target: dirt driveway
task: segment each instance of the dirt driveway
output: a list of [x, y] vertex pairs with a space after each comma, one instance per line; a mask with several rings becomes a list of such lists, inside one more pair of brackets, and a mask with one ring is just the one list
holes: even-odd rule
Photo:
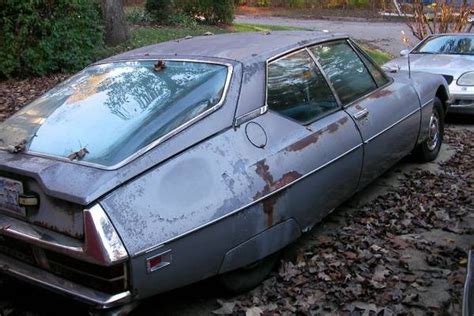
[[310, 19], [301, 19], [278, 17], [262, 16], [238, 15], [235, 19], [236, 23], [264, 24], [271, 25], [277, 25], [306, 28], [316, 30], [327, 30], [331, 32], [338, 32], [347, 34], [356, 39], [371, 43], [388, 52], [394, 56], [398, 56], [400, 51], [405, 48], [402, 43], [401, 38], [401, 33], [402, 29], [410, 37], [413, 44], [418, 42], [411, 34], [408, 28], [404, 23], [396, 22], [374, 22], [326, 20]]

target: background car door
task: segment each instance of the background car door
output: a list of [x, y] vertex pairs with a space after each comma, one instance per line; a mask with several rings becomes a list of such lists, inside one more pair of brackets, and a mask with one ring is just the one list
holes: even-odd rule
[[406, 84], [391, 80], [366, 57], [346, 41], [335, 41], [311, 47], [311, 51], [317, 58], [336, 91], [339, 98], [345, 109], [354, 119], [361, 133], [364, 143], [364, 163], [359, 187], [362, 188], [375, 178], [384, 172], [413, 149], [418, 135], [420, 123], [420, 103], [416, 92], [411, 85]]
[[299, 180], [288, 189], [286, 196], [290, 211], [303, 228], [309, 228], [356, 191], [362, 163], [362, 140], [356, 126], [348, 114], [342, 110], [324, 77], [307, 50], [305, 49], [271, 62], [268, 67], [268, 104], [270, 111], [264, 116], [266, 129], [269, 136], [268, 150], [273, 153], [266, 159], [270, 172], [274, 166], [285, 166], [286, 170], [294, 170], [299, 176]]

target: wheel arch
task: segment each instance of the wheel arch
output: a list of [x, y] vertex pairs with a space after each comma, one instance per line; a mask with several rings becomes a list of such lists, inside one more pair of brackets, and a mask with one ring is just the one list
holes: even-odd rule
[[440, 85], [437, 90], [435, 96], [439, 98], [441, 100], [443, 107], [444, 115], [446, 115], [448, 108], [449, 93], [448, 92], [446, 88], [442, 85]]

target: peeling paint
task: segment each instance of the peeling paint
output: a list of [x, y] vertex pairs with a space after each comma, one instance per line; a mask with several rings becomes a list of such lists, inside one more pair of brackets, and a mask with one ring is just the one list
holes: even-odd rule
[[261, 191], [256, 193], [254, 197], [254, 201], [266, 195], [287, 185], [294, 181], [303, 175], [295, 171], [291, 171], [286, 173], [278, 180], [274, 181], [273, 175], [269, 172], [269, 167], [266, 163], [266, 160], [260, 160], [256, 165], [256, 172], [263, 180], [266, 184]]
[[317, 143], [319, 139], [323, 134], [327, 132], [331, 133], [335, 133], [339, 128], [341, 126], [348, 122], [348, 117], [343, 117], [336, 122], [329, 125], [313, 133], [297, 142], [294, 143], [287, 147], [286, 151], [295, 152], [300, 151], [313, 144]]

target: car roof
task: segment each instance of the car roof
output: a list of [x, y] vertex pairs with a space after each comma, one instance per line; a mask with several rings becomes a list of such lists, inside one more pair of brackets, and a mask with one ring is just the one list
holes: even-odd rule
[[316, 31], [275, 31], [271, 32], [258, 32], [230, 33], [207, 36], [200, 36], [175, 40], [136, 49], [107, 59], [101, 62], [110, 62], [116, 60], [123, 60], [146, 59], [156, 57], [162, 57], [208, 59], [224, 59], [236, 61], [245, 64], [261, 62], [285, 52], [315, 43], [338, 38], [346, 38], [347, 35]]

